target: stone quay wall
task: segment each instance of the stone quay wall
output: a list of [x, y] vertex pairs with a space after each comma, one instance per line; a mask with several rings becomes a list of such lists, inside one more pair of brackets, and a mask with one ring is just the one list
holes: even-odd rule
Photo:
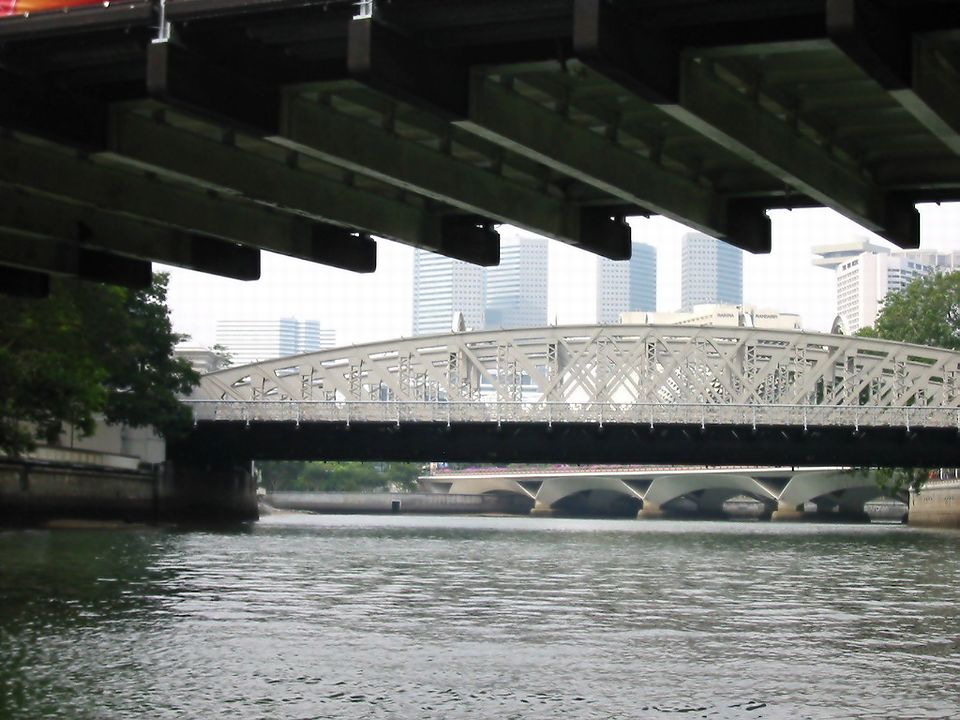
[[909, 524], [918, 526], [935, 527], [947, 527], [960, 528], [960, 480], [956, 479], [928, 481], [919, 492], [911, 492], [909, 507]]

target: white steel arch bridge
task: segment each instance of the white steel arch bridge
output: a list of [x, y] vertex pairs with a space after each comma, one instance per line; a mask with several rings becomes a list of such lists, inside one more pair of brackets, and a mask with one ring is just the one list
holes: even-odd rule
[[[205, 376], [189, 401], [199, 429], [237, 425], [278, 435], [278, 428], [326, 430], [325, 445], [339, 432], [375, 431], [381, 452], [418, 459], [556, 459], [555, 453], [572, 451], [558, 440], [558, 432], [575, 445], [595, 445], [598, 434], [620, 438], [614, 445], [661, 445], [653, 457], [634, 448], [629, 458], [585, 447], [583, 460], [650, 461], [701, 454], [707, 462], [730, 461], [729, 453], [770, 440], [786, 449], [797, 441], [818, 452], [816, 441], [874, 449], [819, 459], [828, 464], [857, 462], [908, 465], [907, 459], [953, 461], [960, 423], [960, 352], [879, 340], [835, 335], [759, 329], [675, 326], [587, 325], [455, 333], [344, 347], [221, 370]], [[336, 447], [309, 450], [309, 456], [357, 456], [356, 441], [338, 441]], [[773, 462], [810, 460], [809, 452], [771, 455]], [[389, 434], [407, 439], [401, 452], [392, 453]], [[415, 440], [431, 447], [410, 447]], [[882, 449], [887, 459], [871, 456]], [[897, 453], [900, 446], [916, 449]]]

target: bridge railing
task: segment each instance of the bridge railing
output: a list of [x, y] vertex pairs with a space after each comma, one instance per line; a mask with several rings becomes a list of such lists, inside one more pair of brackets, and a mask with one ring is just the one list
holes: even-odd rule
[[185, 402], [192, 410], [196, 421], [272, 422], [389, 423], [574, 423], [652, 425], [699, 425], [703, 427], [720, 425], [817, 427], [832, 426], [859, 428], [879, 427], [960, 428], [960, 408], [931, 406], [867, 406], [851, 407], [827, 405], [737, 405], [703, 404], [504, 402], [380, 401], [240, 401], [190, 400]]

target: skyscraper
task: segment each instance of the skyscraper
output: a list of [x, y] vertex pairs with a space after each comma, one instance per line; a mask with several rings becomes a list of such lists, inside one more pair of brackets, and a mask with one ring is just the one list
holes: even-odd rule
[[837, 294], [837, 312], [843, 332], [852, 334], [864, 327], [873, 326], [887, 293], [900, 291], [917, 278], [937, 272], [947, 272], [960, 268], [960, 252], [941, 253], [934, 250], [904, 250], [891, 252], [888, 248], [875, 245], [865, 240], [837, 245], [813, 247], [814, 265], [835, 270]]
[[743, 252], [736, 247], [699, 233], [689, 233], [683, 237], [681, 249], [681, 310], [692, 310], [695, 305], [711, 304], [741, 305], [743, 301]]
[[547, 238], [527, 233], [520, 233], [514, 236], [504, 237], [501, 243], [500, 265], [485, 269], [485, 328], [499, 328], [538, 327], [547, 324], [548, 258]]
[[631, 292], [630, 282], [631, 276], [631, 261], [615, 261], [602, 257], [598, 257], [596, 268], [596, 322], [602, 324], [618, 323], [621, 313], [628, 309]]
[[484, 324], [484, 268], [443, 256], [419, 248], [414, 251], [413, 270], [413, 335], [437, 334], [451, 332], [455, 315], [462, 313], [467, 328], [480, 329]]
[[333, 347], [337, 344], [335, 330], [323, 329], [318, 321], [312, 320], [301, 321], [292, 317], [275, 320], [218, 320], [216, 324], [216, 343], [226, 348], [234, 365], [246, 364]]
[[657, 252], [654, 246], [642, 243], [633, 243], [632, 256], [629, 262], [629, 311], [644, 311], [651, 312], [656, 311], [657, 301]]

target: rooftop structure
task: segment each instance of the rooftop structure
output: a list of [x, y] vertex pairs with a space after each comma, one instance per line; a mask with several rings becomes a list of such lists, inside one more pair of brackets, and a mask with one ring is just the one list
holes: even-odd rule
[[751, 305], [733, 305], [701, 304], [688, 311], [646, 313], [642, 312], [629, 312], [620, 314], [620, 323], [627, 325], [665, 325], [688, 326], [732, 327], [802, 331], [800, 315], [757, 308]]

